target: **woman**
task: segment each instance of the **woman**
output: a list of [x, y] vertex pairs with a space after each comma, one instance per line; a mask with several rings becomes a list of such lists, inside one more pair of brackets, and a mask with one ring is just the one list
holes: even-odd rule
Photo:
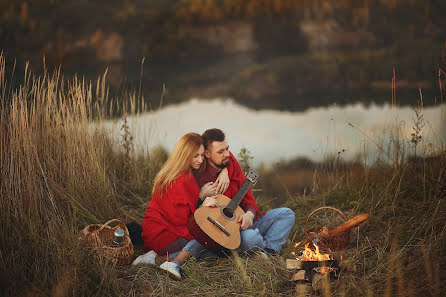
[[175, 279], [181, 279], [180, 266], [189, 258], [198, 254], [203, 248], [191, 235], [187, 228], [187, 221], [201, 202], [206, 206], [210, 206], [216, 203], [213, 195], [225, 191], [230, 182], [226, 170], [222, 171], [217, 182], [205, 184], [200, 190], [192, 174], [202, 168], [204, 164], [204, 149], [202, 137], [196, 133], [188, 133], [182, 137], [176, 145], [172, 153], [161, 169], [155, 179], [152, 195], [152, 199], [147, 208], [142, 225], [142, 235], [144, 242], [144, 249], [149, 252], [138, 257], [132, 264], [161, 264], [160, 268], [167, 270]]

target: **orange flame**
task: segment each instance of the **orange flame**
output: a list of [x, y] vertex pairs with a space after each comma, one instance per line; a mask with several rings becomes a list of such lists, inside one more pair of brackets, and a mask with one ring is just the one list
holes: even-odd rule
[[315, 244], [313, 244], [315, 248], [313, 251], [310, 247], [310, 243], [312, 242], [308, 242], [305, 246], [305, 250], [302, 252], [302, 256], [297, 258], [300, 260], [309, 261], [319, 261], [332, 260], [332, 256], [328, 254], [321, 254], [319, 250], [319, 247]]
[[336, 269], [331, 267], [327, 267], [323, 266], [325, 267], [312, 268], [314, 269], [318, 269], [316, 271], [320, 274], [324, 275], [331, 272], [332, 271], [336, 271]]

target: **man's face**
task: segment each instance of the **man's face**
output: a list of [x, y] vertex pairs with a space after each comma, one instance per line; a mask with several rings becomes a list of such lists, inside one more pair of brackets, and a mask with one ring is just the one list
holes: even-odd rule
[[229, 147], [227, 143], [226, 138], [225, 140], [221, 142], [215, 141], [211, 143], [205, 151], [205, 155], [212, 166], [222, 169], [228, 166], [230, 162], [229, 153]]

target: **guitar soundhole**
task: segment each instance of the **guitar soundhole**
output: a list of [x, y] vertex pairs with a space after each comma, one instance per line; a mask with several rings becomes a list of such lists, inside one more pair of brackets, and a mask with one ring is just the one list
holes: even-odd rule
[[223, 209], [223, 214], [229, 218], [232, 218], [234, 214], [232, 210], [229, 208], [227, 207]]

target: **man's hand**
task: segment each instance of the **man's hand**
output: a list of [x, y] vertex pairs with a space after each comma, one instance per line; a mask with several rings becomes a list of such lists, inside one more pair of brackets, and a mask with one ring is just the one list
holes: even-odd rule
[[217, 194], [217, 184], [212, 182], [208, 182], [201, 187], [199, 196], [201, 200], [202, 199], [212, 196], [216, 194]]
[[250, 227], [252, 226], [254, 217], [255, 216], [251, 211], [247, 211], [247, 212], [240, 216], [237, 221], [238, 222], [240, 223], [241, 221], [241, 230], [245, 230]]
[[204, 201], [202, 205], [206, 207], [218, 207], [220, 206], [218, 202], [215, 197], [217, 196], [210, 196], [212, 197], [207, 197]]
[[221, 170], [218, 177], [215, 182], [217, 189], [217, 193], [219, 194], [223, 194], [228, 189], [230, 182], [230, 180], [228, 174], [228, 170], [229, 169], [225, 168]]

